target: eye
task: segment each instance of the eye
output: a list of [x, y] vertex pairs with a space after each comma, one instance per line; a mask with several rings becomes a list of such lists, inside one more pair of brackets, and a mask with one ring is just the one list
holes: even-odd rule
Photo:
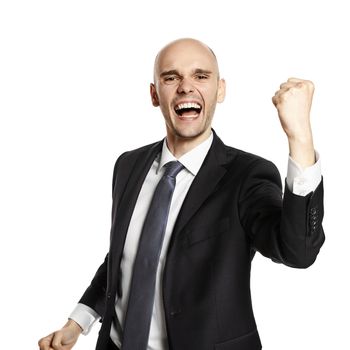
[[201, 80], [205, 80], [209, 78], [209, 76], [204, 74], [197, 74], [196, 77], [196, 79]]
[[168, 76], [164, 77], [164, 82], [169, 84], [174, 82], [178, 80], [179, 78], [180, 77], [173, 75]]

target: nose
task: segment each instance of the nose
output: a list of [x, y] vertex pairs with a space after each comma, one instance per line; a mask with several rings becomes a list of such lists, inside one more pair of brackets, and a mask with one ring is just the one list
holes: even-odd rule
[[180, 82], [178, 86], [177, 92], [180, 94], [186, 94], [190, 93], [194, 91], [194, 87], [193, 86], [189, 80], [190, 79], [184, 78], [180, 81]]

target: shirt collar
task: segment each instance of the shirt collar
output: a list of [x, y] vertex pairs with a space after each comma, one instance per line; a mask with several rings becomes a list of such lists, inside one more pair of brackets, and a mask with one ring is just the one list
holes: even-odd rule
[[185, 168], [195, 176], [196, 176], [211, 146], [213, 139], [213, 133], [211, 132], [210, 136], [204, 141], [200, 144], [188, 152], [183, 155], [178, 159], [175, 158], [168, 148], [166, 141], [166, 138], [164, 138], [162, 150], [160, 158], [159, 166], [158, 167], [157, 172], [167, 163], [171, 161], [175, 161], [177, 160], [184, 165]]

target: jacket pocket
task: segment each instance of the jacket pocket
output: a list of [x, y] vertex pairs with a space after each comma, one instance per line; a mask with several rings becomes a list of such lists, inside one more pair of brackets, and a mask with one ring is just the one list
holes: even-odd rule
[[212, 223], [208, 225], [202, 224], [188, 229], [187, 234], [187, 240], [188, 246], [207, 240], [225, 231], [229, 230], [230, 226], [230, 218], [226, 217], [215, 223]]
[[262, 347], [259, 336], [257, 330], [248, 333], [244, 335], [215, 345], [215, 350], [258, 350], [262, 349]]

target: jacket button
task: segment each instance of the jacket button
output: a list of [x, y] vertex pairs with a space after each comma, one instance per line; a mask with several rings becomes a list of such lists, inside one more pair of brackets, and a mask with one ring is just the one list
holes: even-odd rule
[[111, 293], [108, 293], [107, 295], [107, 299], [111, 299]]
[[313, 215], [315, 215], [317, 213], [317, 209], [314, 207], [310, 209], [310, 213]]

